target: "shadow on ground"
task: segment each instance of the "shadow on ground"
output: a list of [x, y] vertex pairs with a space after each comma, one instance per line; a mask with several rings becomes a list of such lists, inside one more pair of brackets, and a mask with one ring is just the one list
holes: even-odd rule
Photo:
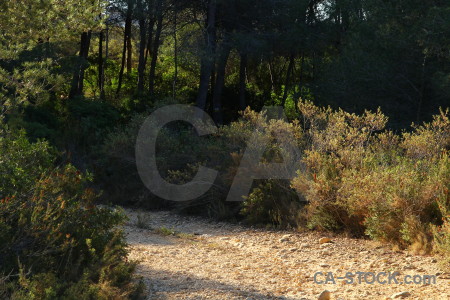
[[[138, 271], [139, 275], [143, 275], [147, 280], [146, 284], [148, 289], [148, 295], [147, 299], [163, 300], [182, 299], [227, 299], [268, 300], [276, 299], [291, 300], [299, 300], [299, 298], [279, 297], [275, 296], [269, 292], [259, 291], [254, 288], [247, 286], [240, 286], [228, 284], [215, 280], [203, 278], [191, 275], [186, 272], [170, 272], [163, 270], [152, 269], [145, 266], [139, 266]], [[301, 298], [303, 300], [307, 298]]]

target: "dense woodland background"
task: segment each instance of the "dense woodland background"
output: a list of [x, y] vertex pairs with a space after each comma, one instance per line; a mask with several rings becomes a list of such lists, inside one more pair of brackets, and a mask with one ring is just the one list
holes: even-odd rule
[[310, 0], [215, 1], [195, 0], [67, 1], [49, 1], [10, 1], [2, 4], [2, 88], [3, 113], [15, 111], [19, 105], [33, 104], [37, 108], [50, 101], [63, 103], [75, 97], [95, 99], [111, 105], [125, 116], [135, 111], [141, 111], [159, 99], [169, 97], [192, 103], [210, 112], [218, 123], [229, 122], [237, 117], [237, 112], [249, 105], [254, 109], [273, 104], [286, 106], [295, 117], [295, 104], [299, 98], [353, 112], [381, 108], [390, 118], [392, 128], [406, 128], [413, 122], [427, 120], [449, 101], [449, 5], [446, 1]]
[[[134, 263], [126, 261], [125, 239], [119, 227], [126, 219], [117, 204], [153, 208], [170, 208], [215, 218], [277, 228], [306, 228], [342, 232], [387, 242], [422, 253], [442, 254], [444, 266], [450, 257], [450, 112], [450, 2], [442, 0], [156, 0], [11, 0], [0, 3], [0, 297], [16, 299], [114, 299], [139, 297], [143, 287], [133, 277]], [[137, 133], [144, 119], [158, 107], [174, 103], [193, 104], [207, 111], [220, 128], [214, 135], [199, 138], [187, 124], [174, 122], [162, 130], [158, 139], [157, 159], [160, 172], [169, 182], [182, 184], [190, 181], [202, 164], [220, 171], [214, 187], [203, 196], [189, 202], [175, 203], [154, 197], [143, 185], [136, 171], [134, 153]], [[256, 127], [262, 128], [256, 144], [266, 150], [264, 160], [281, 160], [286, 154], [286, 143], [294, 143], [303, 153], [298, 160], [299, 173], [293, 180], [256, 181], [250, 195], [235, 203], [225, 202], [226, 196], [248, 142]], [[261, 109], [266, 105], [284, 106], [289, 121], [270, 120]], [[271, 134], [275, 131], [291, 135], [287, 141], [277, 141]]]

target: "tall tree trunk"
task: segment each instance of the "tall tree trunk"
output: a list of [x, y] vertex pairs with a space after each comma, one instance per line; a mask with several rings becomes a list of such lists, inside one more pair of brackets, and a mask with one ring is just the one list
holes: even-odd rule
[[302, 51], [301, 59], [300, 74], [298, 87], [299, 91], [299, 96], [301, 97], [295, 97], [294, 101], [295, 103], [295, 108], [296, 112], [299, 112], [298, 104], [299, 100], [302, 96], [303, 81], [304, 75], [304, 67], [305, 55]]
[[206, 103], [208, 94], [209, 82], [210, 76], [213, 68], [215, 52], [215, 40], [217, 0], [208, 0], [208, 6], [207, 19], [205, 29], [205, 53], [203, 53], [201, 60], [201, 64], [200, 81], [198, 94], [196, 102], [196, 106], [204, 110], [206, 107]]
[[275, 92], [275, 81], [273, 69], [271, 61], [268, 62], [268, 67], [271, 83], [271, 91], [274, 92]]
[[133, 54], [132, 47], [133, 49], [132, 45], [131, 30], [131, 24], [130, 26], [130, 31], [128, 35], [127, 36], [127, 74], [131, 74], [132, 70], [132, 52]]
[[214, 88], [213, 99], [213, 118], [215, 122], [219, 125], [223, 124], [222, 103], [221, 98], [225, 80], [225, 75], [226, 67], [230, 52], [231, 48], [227, 43], [227, 41], [224, 41], [223, 49], [221, 50], [218, 61], [217, 70], [217, 74]]
[[246, 72], [248, 56], [245, 53], [241, 53], [239, 79], [239, 106], [240, 110], [244, 110], [246, 107]]
[[151, 14], [149, 18], [148, 31], [147, 47], [145, 55], [145, 65], [147, 65], [148, 57], [151, 53], [153, 45], [153, 34], [154, 30], [155, 20], [154, 12], [151, 12]]
[[108, 59], [109, 53], [109, 28], [107, 24], [106, 27], [106, 32], [105, 45], [106, 43], [105, 48], [105, 61], [109, 60]]
[[174, 23], [173, 28], [174, 48], [174, 64], [175, 70], [173, 80], [173, 94], [172, 96], [175, 100], [176, 96], [176, 91], [178, 76], [178, 46], [177, 29], [178, 23], [177, 25], [178, 14], [176, 4], [176, 2], [174, 2], [175, 7], [174, 8]]
[[425, 85], [426, 85], [425, 77], [427, 60], [427, 56], [425, 54], [422, 65], [421, 78], [421, 83], [420, 87], [418, 105], [417, 110], [417, 114], [416, 119], [417, 123], [420, 123], [421, 119], [423, 102], [424, 98]]
[[138, 77], [138, 84], [137, 89], [139, 94], [143, 93], [145, 81], [145, 66], [146, 62], [145, 61], [146, 41], [147, 35], [146, 22], [144, 14], [142, 12], [142, 2], [140, 2], [144, 0], [139, 0], [138, 3], [138, 11], [140, 14], [139, 19], [140, 41], [139, 54]]
[[83, 52], [84, 63], [81, 68], [79, 84], [78, 95], [82, 95], [83, 93], [84, 85], [84, 81], [85, 71], [88, 65], [88, 57], [90, 45], [91, 37], [91, 31], [88, 31], [87, 34], [85, 41], [84, 54]]
[[79, 84], [81, 73], [83, 68], [83, 64], [85, 63], [84, 59], [84, 55], [87, 36], [87, 32], [83, 32], [81, 36], [80, 44], [79, 57], [79, 63], [75, 72], [72, 88], [71, 95], [73, 90], [73, 96], [74, 96], [78, 95], [79, 91]]
[[149, 91], [150, 95], [154, 95], [156, 69], [158, 54], [160, 43], [161, 35], [163, 24], [162, 0], [158, 0], [157, 4], [156, 13], [158, 17], [157, 18], [157, 22], [154, 42], [153, 43], [152, 56], [150, 68], [149, 81]]
[[284, 90], [282, 101], [282, 107], [284, 107], [287, 99], [289, 90], [290, 90], [291, 80], [292, 75], [295, 61], [295, 55], [293, 54], [291, 54], [288, 68], [286, 78]]
[[81, 36], [80, 42], [79, 61], [75, 72], [73, 78], [69, 95], [70, 98], [81, 95], [83, 94], [84, 76], [85, 70], [87, 66], [87, 62], [90, 44], [91, 36], [91, 31], [83, 32]]
[[121, 67], [119, 73], [118, 88], [117, 86], [116, 94], [118, 95], [120, 92], [122, 84], [126, 60], [126, 56], [128, 45], [129, 40], [131, 35], [132, 15], [133, 5], [132, 1], [128, 1], [128, 5], [127, 10], [125, 23], [124, 36], [123, 45], [122, 56]]
[[103, 49], [104, 31], [102, 30], [99, 35], [99, 39], [98, 60], [98, 87], [100, 91], [100, 99], [104, 100], [105, 96], [104, 91], [104, 66]]

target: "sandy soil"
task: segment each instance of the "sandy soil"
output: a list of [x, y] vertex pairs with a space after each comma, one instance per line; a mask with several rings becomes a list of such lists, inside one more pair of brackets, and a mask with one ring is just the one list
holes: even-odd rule
[[[138, 275], [142, 276], [148, 288], [148, 299], [326, 299], [330, 299], [325, 291], [329, 291], [332, 299], [450, 299], [450, 274], [442, 271], [436, 258], [429, 256], [417, 256], [404, 251], [394, 251], [390, 248], [371, 241], [329, 236], [314, 232], [297, 233], [248, 228], [227, 223], [219, 223], [195, 217], [182, 217], [169, 212], [143, 212], [127, 210], [130, 220], [125, 228], [130, 250], [129, 259], [139, 260]], [[377, 282], [368, 284], [374, 280], [371, 274], [364, 275], [354, 274], [353, 283], [348, 282], [349, 277], [340, 280], [348, 272], [373, 272], [376, 276], [381, 272], [398, 272], [396, 276], [397, 284], [393, 280], [388, 284], [388, 276], [380, 275], [379, 279], [383, 284]], [[422, 280], [422, 284], [401, 284], [406, 275], [411, 275], [407, 280]], [[427, 280], [423, 275], [436, 275], [436, 284], [423, 284]], [[332, 275], [328, 283], [320, 284], [316, 281], [324, 281], [329, 271]], [[332, 239], [330, 243], [319, 243], [323, 237]], [[315, 282], [314, 275], [318, 272], [324, 273], [316, 276]]]

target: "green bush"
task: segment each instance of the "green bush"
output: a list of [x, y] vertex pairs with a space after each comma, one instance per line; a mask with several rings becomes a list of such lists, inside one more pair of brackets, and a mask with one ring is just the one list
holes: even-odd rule
[[26, 195], [29, 190], [41, 176], [50, 170], [55, 159], [54, 152], [47, 142], [39, 141], [33, 144], [29, 142], [24, 131], [20, 131], [12, 132], [0, 124], [0, 199], [10, 196], [18, 196], [22, 197]]
[[120, 119], [120, 114], [113, 106], [105, 102], [96, 100], [88, 99], [83, 97], [79, 97], [68, 100], [66, 115], [66, 121], [65, 136], [71, 144], [75, 140], [79, 146], [88, 150], [88, 148], [101, 144], [106, 133], [117, 125], [117, 123]]
[[[288, 122], [268, 119], [265, 114], [246, 109], [239, 120], [219, 128], [216, 134], [205, 137], [197, 137], [189, 126], [180, 123], [167, 125], [158, 136], [157, 156], [158, 166], [163, 177], [174, 184], [183, 184], [190, 181], [196, 173], [199, 165], [205, 165], [219, 171], [219, 175], [213, 187], [204, 195], [197, 199], [172, 205], [186, 212], [205, 214], [216, 217], [242, 217], [250, 224], [268, 224], [279, 227], [294, 227], [306, 224], [309, 228], [322, 230], [345, 231], [356, 236], [365, 236], [412, 249], [421, 253], [428, 253], [434, 249], [448, 253], [448, 198], [449, 176], [444, 176], [448, 160], [447, 152], [450, 148], [450, 130], [449, 111], [442, 111], [429, 123], [414, 127], [412, 131], [399, 134], [386, 130], [387, 119], [380, 110], [357, 115], [329, 108], [321, 108], [308, 101], [299, 101], [299, 109], [301, 116], [299, 121]], [[255, 146], [264, 148], [263, 160], [272, 163], [288, 157], [287, 144], [297, 145], [304, 156], [298, 163], [299, 174], [290, 182], [272, 180], [260, 181], [242, 203], [227, 203], [225, 200], [250, 138], [256, 136]], [[139, 115], [131, 123], [117, 130], [107, 138], [102, 151], [114, 180], [110, 181], [126, 192], [117, 194], [122, 199], [144, 200], [153, 203], [160, 201], [150, 194], [142, 185], [135, 169], [134, 154], [135, 137], [146, 115]], [[287, 133], [288, 139], [276, 140], [273, 132]]]
[[[315, 107], [312, 103], [302, 102], [299, 107], [304, 118], [305, 132], [309, 146], [305, 152], [304, 161], [308, 171], [299, 174], [292, 182], [292, 186], [298, 191], [304, 194], [309, 203], [307, 207], [307, 219], [310, 227], [331, 230], [344, 230], [360, 236], [367, 235], [374, 239], [386, 241], [424, 253], [432, 251], [433, 228], [439, 228], [445, 232], [445, 216], [448, 203], [442, 200], [442, 192], [450, 183], [449, 176], [443, 176], [442, 166], [449, 160], [445, 153], [449, 147], [450, 125], [447, 111], [443, 111], [430, 123], [415, 127], [413, 132], [396, 135], [391, 132], [383, 130], [387, 120], [380, 112], [374, 113], [367, 112], [361, 116]], [[446, 233], [441, 233], [438, 238], [445, 245]]]
[[[145, 119], [155, 109], [171, 101], [173, 101], [169, 99], [156, 104], [154, 108], [146, 113], [135, 115], [128, 124], [119, 126], [107, 136], [102, 146], [97, 149], [96, 172], [106, 191], [106, 199], [121, 204], [136, 204], [142, 207], [149, 208], [174, 207], [181, 211], [192, 212], [196, 211], [202, 214], [220, 218], [230, 214], [224, 203], [226, 188], [222, 182], [222, 178], [219, 178], [214, 187], [205, 195], [199, 199], [182, 203], [170, 203], [151, 194], [143, 184], [137, 172], [135, 158], [135, 145], [138, 132]], [[225, 142], [216, 135], [199, 137], [190, 125], [180, 122], [173, 122], [164, 127], [160, 132], [157, 141], [156, 157], [158, 168], [163, 178], [175, 184], [183, 184], [190, 181], [195, 175], [200, 164], [216, 169], [226, 170], [226, 166], [232, 161]]]
[[50, 148], [45, 142], [30, 143], [26, 140], [24, 132], [12, 133], [2, 127], [0, 142], [1, 159], [0, 164], [1, 193], [0, 208], [0, 294], [3, 298], [24, 299], [72, 299], [81, 297], [83, 299], [107, 299], [131, 296], [135, 289], [132, 281], [135, 264], [126, 261], [126, 244], [122, 231], [117, 227], [125, 221], [125, 215], [117, 208], [102, 207], [96, 206], [94, 201], [98, 196], [93, 190], [86, 187], [91, 178], [81, 173], [72, 166], [52, 168], [54, 157]]
[[450, 158], [446, 152], [443, 156], [436, 168], [436, 177], [441, 178], [440, 183], [434, 185], [432, 189], [436, 196], [439, 209], [442, 216], [442, 224], [439, 226], [434, 226], [432, 227], [436, 250], [446, 256], [445, 262], [449, 268], [450, 264]]
[[302, 204], [296, 193], [290, 187], [288, 181], [276, 180], [269, 180], [255, 187], [242, 204], [241, 214], [244, 216], [246, 221], [251, 224], [263, 224], [270, 225], [274, 227], [285, 228], [298, 228], [304, 225], [304, 221], [302, 211]]

